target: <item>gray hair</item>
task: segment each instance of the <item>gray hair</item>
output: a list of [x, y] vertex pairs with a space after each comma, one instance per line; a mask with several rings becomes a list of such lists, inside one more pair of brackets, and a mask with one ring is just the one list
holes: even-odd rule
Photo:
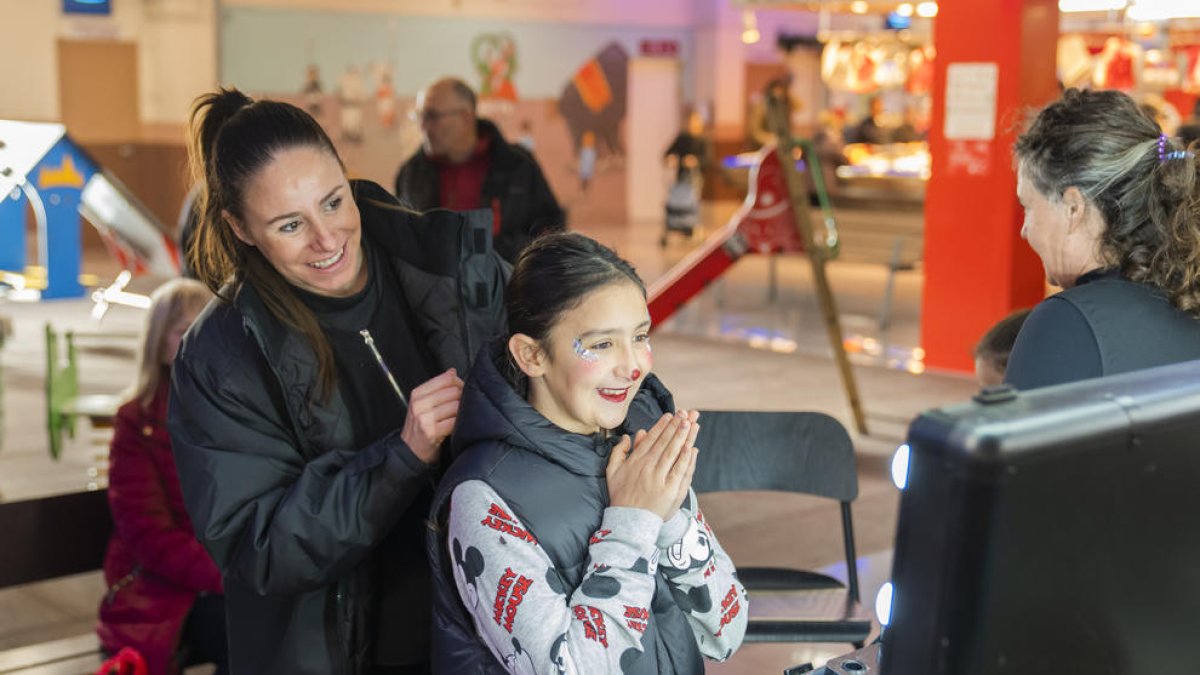
[[1179, 308], [1200, 314], [1200, 191], [1194, 155], [1165, 160], [1163, 153], [1182, 149], [1174, 139], [1162, 138], [1158, 124], [1144, 113], [1133, 99], [1121, 92], [1068, 90], [1057, 100], [1039, 111], [1014, 146], [1014, 157], [1025, 178], [1045, 197], [1058, 201], [1069, 187], [1076, 187], [1100, 213], [1105, 224], [1100, 250], [1107, 263], [1117, 267], [1125, 278], [1161, 287]]

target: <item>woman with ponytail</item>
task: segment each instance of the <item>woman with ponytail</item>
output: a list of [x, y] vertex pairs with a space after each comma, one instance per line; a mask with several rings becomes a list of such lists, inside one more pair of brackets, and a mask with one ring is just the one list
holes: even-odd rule
[[199, 192], [197, 229], [187, 254], [195, 275], [218, 296], [185, 337], [174, 370], [168, 421], [184, 498], [197, 535], [222, 571], [228, 613], [230, 666], [233, 673], [427, 673], [431, 593], [428, 566], [421, 546], [423, 523], [442, 458], [441, 447], [455, 423], [464, 374], [479, 345], [503, 329], [504, 265], [490, 249], [491, 217], [441, 211], [419, 216], [401, 208], [384, 188], [366, 181], [349, 180], [330, 138], [309, 114], [289, 103], [252, 99], [233, 88], [201, 96], [193, 108], [190, 157]]
[[1039, 304], [1022, 326], [1007, 367], [1006, 381], [1020, 389], [1053, 385], [1200, 358], [1200, 189], [1195, 152], [1163, 133], [1129, 96], [1115, 91], [1069, 91], [1039, 112], [1015, 146], [1019, 198], [1026, 213], [1021, 234], [1042, 259], [1049, 282], [1065, 289]]

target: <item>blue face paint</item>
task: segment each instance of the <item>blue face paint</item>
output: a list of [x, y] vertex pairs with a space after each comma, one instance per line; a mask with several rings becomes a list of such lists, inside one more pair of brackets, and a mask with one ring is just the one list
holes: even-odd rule
[[581, 359], [588, 362], [595, 362], [599, 360], [599, 356], [590, 350], [584, 347], [581, 339], [577, 337], [574, 341], [573, 346], [575, 354]]

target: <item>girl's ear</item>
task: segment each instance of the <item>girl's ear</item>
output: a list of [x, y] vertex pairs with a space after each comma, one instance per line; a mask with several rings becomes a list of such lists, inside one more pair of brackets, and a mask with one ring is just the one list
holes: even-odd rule
[[508, 349], [514, 362], [527, 377], [534, 378], [539, 377], [545, 374], [545, 367], [548, 357], [536, 339], [521, 333], [513, 333], [508, 342]]

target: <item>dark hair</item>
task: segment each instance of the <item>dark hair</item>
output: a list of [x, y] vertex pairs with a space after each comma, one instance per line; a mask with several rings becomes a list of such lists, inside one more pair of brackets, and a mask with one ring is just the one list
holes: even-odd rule
[[[606, 246], [578, 233], [551, 233], [537, 238], [520, 253], [506, 288], [505, 301], [510, 335], [519, 333], [527, 335], [545, 346], [551, 331], [565, 313], [578, 306], [588, 294], [614, 283], [633, 283], [645, 297], [645, 285], [631, 265]], [[509, 373], [518, 380], [516, 373]]]
[[254, 101], [235, 88], [223, 89], [200, 96], [193, 104], [190, 123], [189, 158], [193, 179], [200, 188], [197, 199], [198, 223], [186, 255], [198, 279], [223, 300], [229, 302], [242, 282], [254, 286], [269, 312], [281, 322], [302, 334], [312, 346], [318, 360], [320, 396], [327, 398], [332, 392], [336, 377], [332, 350], [315, 314], [293, 292], [289, 284], [259, 251], [239, 240], [223, 214], [227, 213], [240, 220], [244, 218], [245, 186], [282, 150], [309, 146], [326, 152], [341, 164], [341, 160], [327, 134], [310, 114], [288, 103], [269, 100]]
[[1121, 92], [1068, 89], [1061, 98], [1042, 109], [1014, 145], [1015, 160], [1023, 174], [1041, 194], [1056, 202], [1069, 187], [1076, 187], [1100, 213], [1105, 224], [1100, 253], [1107, 264], [1117, 267], [1125, 278], [1161, 288], [1176, 307], [1195, 315], [1200, 314], [1200, 210], [1200, 183], [1197, 179], [1196, 158], [1191, 154], [1173, 157], [1167, 155], [1183, 149], [1174, 139], [1163, 138], [1156, 122], [1145, 115], [1134, 100]]
[[1021, 309], [1013, 312], [1006, 316], [990, 328], [979, 341], [974, 350], [974, 357], [983, 361], [1002, 373], [1006, 371], [1008, 360], [1018, 335], [1025, 321], [1031, 313], [1031, 309]]

